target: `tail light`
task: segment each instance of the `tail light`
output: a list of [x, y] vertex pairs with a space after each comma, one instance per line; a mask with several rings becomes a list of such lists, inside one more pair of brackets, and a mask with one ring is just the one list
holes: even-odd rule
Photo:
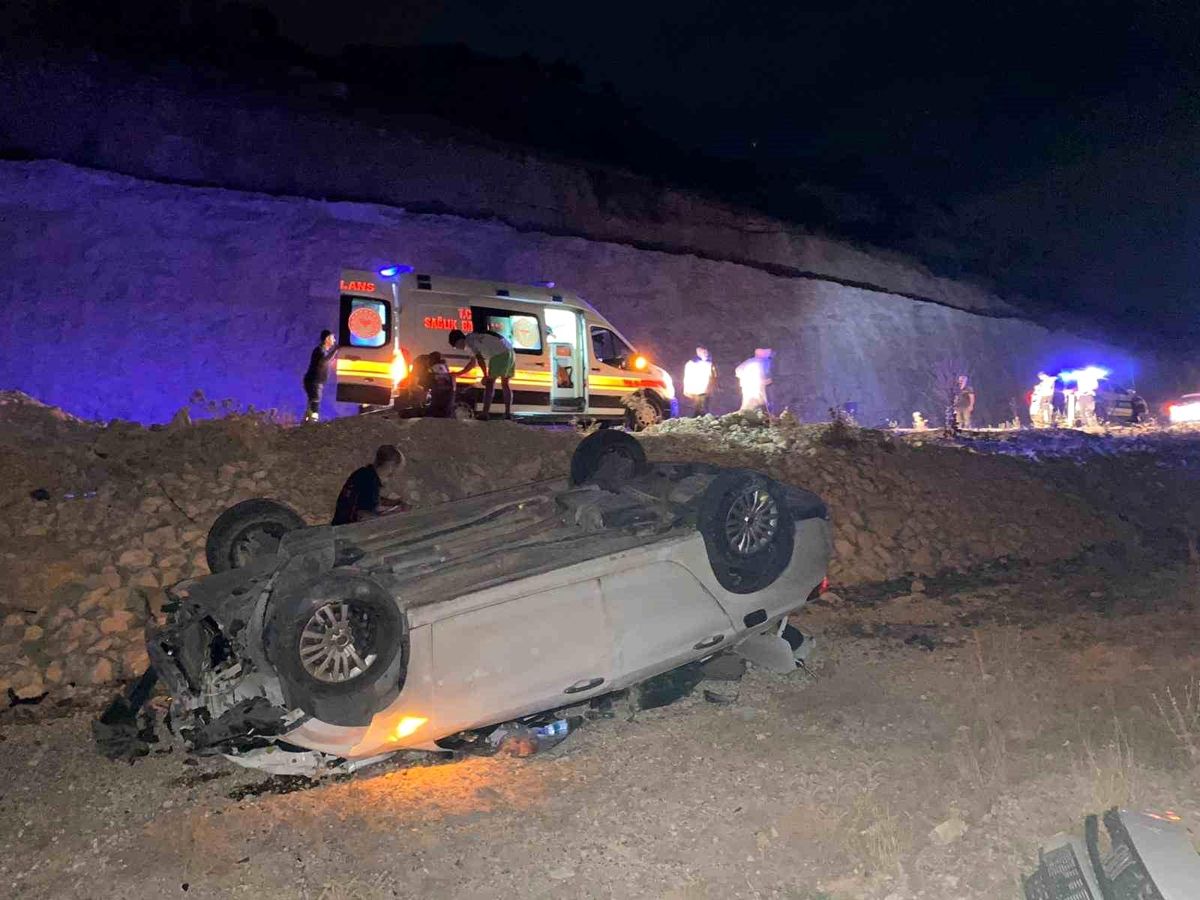
[[393, 384], [398, 384], [404, 380], [409, 375], [409, 366], [406, 357], [405, 348], [400, 348], [397, 352], [391, 364], [391, 375]]

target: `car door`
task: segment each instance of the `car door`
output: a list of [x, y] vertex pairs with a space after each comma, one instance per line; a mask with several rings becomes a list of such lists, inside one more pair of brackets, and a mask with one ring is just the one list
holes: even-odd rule
[[637, 381], [622, 365], [631, 351], [610, 328], [596, 324], [590, 324], [589, 331], [590, 340], [588, 413], [597, 416], [622, 416], [625, 409], [623, 400], [635, 390]]
[[511, 595], [494, 602], [485, 602], [494, 591], [484, 592], [485, 603], [432, 624], [434, 699], [438, 720], [457, 730], [504, 721], [579, 701], [605, 692], [611, 688], [613, 655], [611, 632], [600, 593], [599, 581], [594, 578], [526, 594], [508, 584], [501, 589]]
[[602, 577], [600, 585], [613, 633], [615, 686], [621, 687], [710, 654], [726, 645], [735, 630], [733, 623], [711, 593], [683, 566], [668, 560], [657, 560]]
[[550, 371], [550, 408], [556, 412], [583, 412], [587, 404], [588, 373], [587, 368], [587, 352], [583, 336], [584, 332], [582, 318], [578, 311], [567, 307], [547, 306], [543, 311], [546, 326]]

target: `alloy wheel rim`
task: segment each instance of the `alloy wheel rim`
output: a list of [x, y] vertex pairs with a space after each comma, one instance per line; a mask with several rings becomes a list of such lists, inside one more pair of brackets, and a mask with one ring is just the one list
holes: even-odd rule
[[769, 491], [759, 488], [750, 488], [740, 493], [733, 501], [726, 516], [725, 531], [730, 548], [740, 556], [754, 555], [770, 546], [778, 531], [779, 523], [779, 507]]
[[370, 620], [364, 611], [352, 609], [350, 602], [339, 600], [324, 604], [313, 613], [300, 635], [299, 652], [302, 666], [309, 675], [322, 682], [334, 684], [344, 683], [359, 677], [370, 668], [377, 656], [359, 647]]

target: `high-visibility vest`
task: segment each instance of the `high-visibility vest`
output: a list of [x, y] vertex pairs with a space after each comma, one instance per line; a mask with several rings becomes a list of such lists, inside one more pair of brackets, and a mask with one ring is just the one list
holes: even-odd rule
[[684, 369], [683, 392], [686, 396], [696, 396], [709, 393], [712, 379], [712, 362], [693, 358], [687, 362]]

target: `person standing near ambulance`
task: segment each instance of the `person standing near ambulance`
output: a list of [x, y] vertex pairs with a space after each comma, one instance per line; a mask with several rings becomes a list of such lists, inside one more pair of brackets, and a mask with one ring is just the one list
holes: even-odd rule
[[309, 365], [303, 377], [303, 383], [307, 401], [307, 405], [304, 422], [315, 422], [319, 420], [320, 406], [324, 388], [328, 377], [331, 362], [339, 350], [331, 330], [322, 330], [319, 342], [312, 352]]
[[772, 371], [773, 351], [768, 348], [757, 348], [754, 356], [740, 363], [735, 371], [742, 393], [741, 412], [760, 410], [771, 415], [769, 388], [772, 382]]
[[516, 357], [512, 343], [501, 335], [491, 332], [465, 334], [460, 329], [453, 329], [447, 337], [451, 347], [458, 350], [469, 349], [473, 358], [456, 376], [463, 377], [477, 364], [482, 371], [483, 407], [480, 418], [488, 421], [494, 393], [496, 380], [500, 379], [505, 405], [505, 419], [512, 419], [513, 394], [511, 387], [511, 379], [516, 369]]
[[699, 417], [708, 413], [710, 397], [715, 390], [716, 380], [716, 368], [706, 347], [697, 347], [695, 357], [687, 362], [684, 370], [683, 393], [694, 402], [693, 417]]
[[1053, 424], [1053, 402], [1057, 377], [1040, 371], [1037, 376], [1039, 380], [1031, 392], [1029, 413], [1032, 426], [1036, 428], [1050, 428]]

